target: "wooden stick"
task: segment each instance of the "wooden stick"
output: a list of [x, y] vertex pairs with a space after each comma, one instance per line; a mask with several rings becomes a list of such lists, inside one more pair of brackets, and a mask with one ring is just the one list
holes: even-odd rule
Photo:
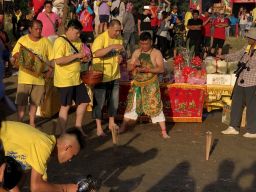
[[116, 127], [114, 127], [111, 129], [112, 137], [112, 141], [114, 145], [118, 144], [118, 129], [117, 131]]
[[212, 132], [208, 131], [206, 133], [206, 160], [209, 160], [209, 158], [212, 142]]

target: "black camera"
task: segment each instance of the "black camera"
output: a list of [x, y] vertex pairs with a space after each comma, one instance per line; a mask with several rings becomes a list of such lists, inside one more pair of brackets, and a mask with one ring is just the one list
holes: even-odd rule
[[236, 77], [239, 77], [240, 73], [245, 69], [247, 69], [246, 65], [247, 64], [243, 62], [239, 62], [237, 66], [239, 67], [236, 69], [237, 70], [233, 72], [236, 74]]
[[80, 180], [79, 180], [77, 184], [78, 184], [78, 188], [77, 192], [96, 192], [97, 190], [97, 180], [90, 175], [87, 176], [87, 177]]

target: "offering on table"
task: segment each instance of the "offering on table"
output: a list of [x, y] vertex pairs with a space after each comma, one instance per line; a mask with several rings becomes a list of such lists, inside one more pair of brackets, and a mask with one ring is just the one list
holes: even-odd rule
[[204, 61], [206, 69], [207, 74], [212, 74], [216, 73], [223, 74], [227, 74], [227, 72], [228, 66], [226, 61], [224, 60], [218, 59], [220, 58], [211, 57], [207, 57]]

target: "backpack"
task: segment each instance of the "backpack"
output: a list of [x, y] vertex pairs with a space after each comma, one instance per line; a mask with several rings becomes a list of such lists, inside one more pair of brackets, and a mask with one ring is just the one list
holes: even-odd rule
[[114, 8], [111, 12], [111, 14], [113, 17], [117, 17], [119, 14], [120, 10], [121, 0], [120, 1], [119, 6]]

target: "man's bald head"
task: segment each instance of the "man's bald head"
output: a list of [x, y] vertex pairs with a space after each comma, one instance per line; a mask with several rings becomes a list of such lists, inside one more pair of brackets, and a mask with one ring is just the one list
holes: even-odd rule
[[58, 161], [61, 163], [65, 163], [63, 162], [69, 161], [75, 156], [79, 153], [80, 150], [84, 148], [84, 141], [82, 135], [82, 133], [76, 128], [71, 128], [67, 130], [66, 133], [61, 136], [57, 139], [57, 145], [58, 157]]

